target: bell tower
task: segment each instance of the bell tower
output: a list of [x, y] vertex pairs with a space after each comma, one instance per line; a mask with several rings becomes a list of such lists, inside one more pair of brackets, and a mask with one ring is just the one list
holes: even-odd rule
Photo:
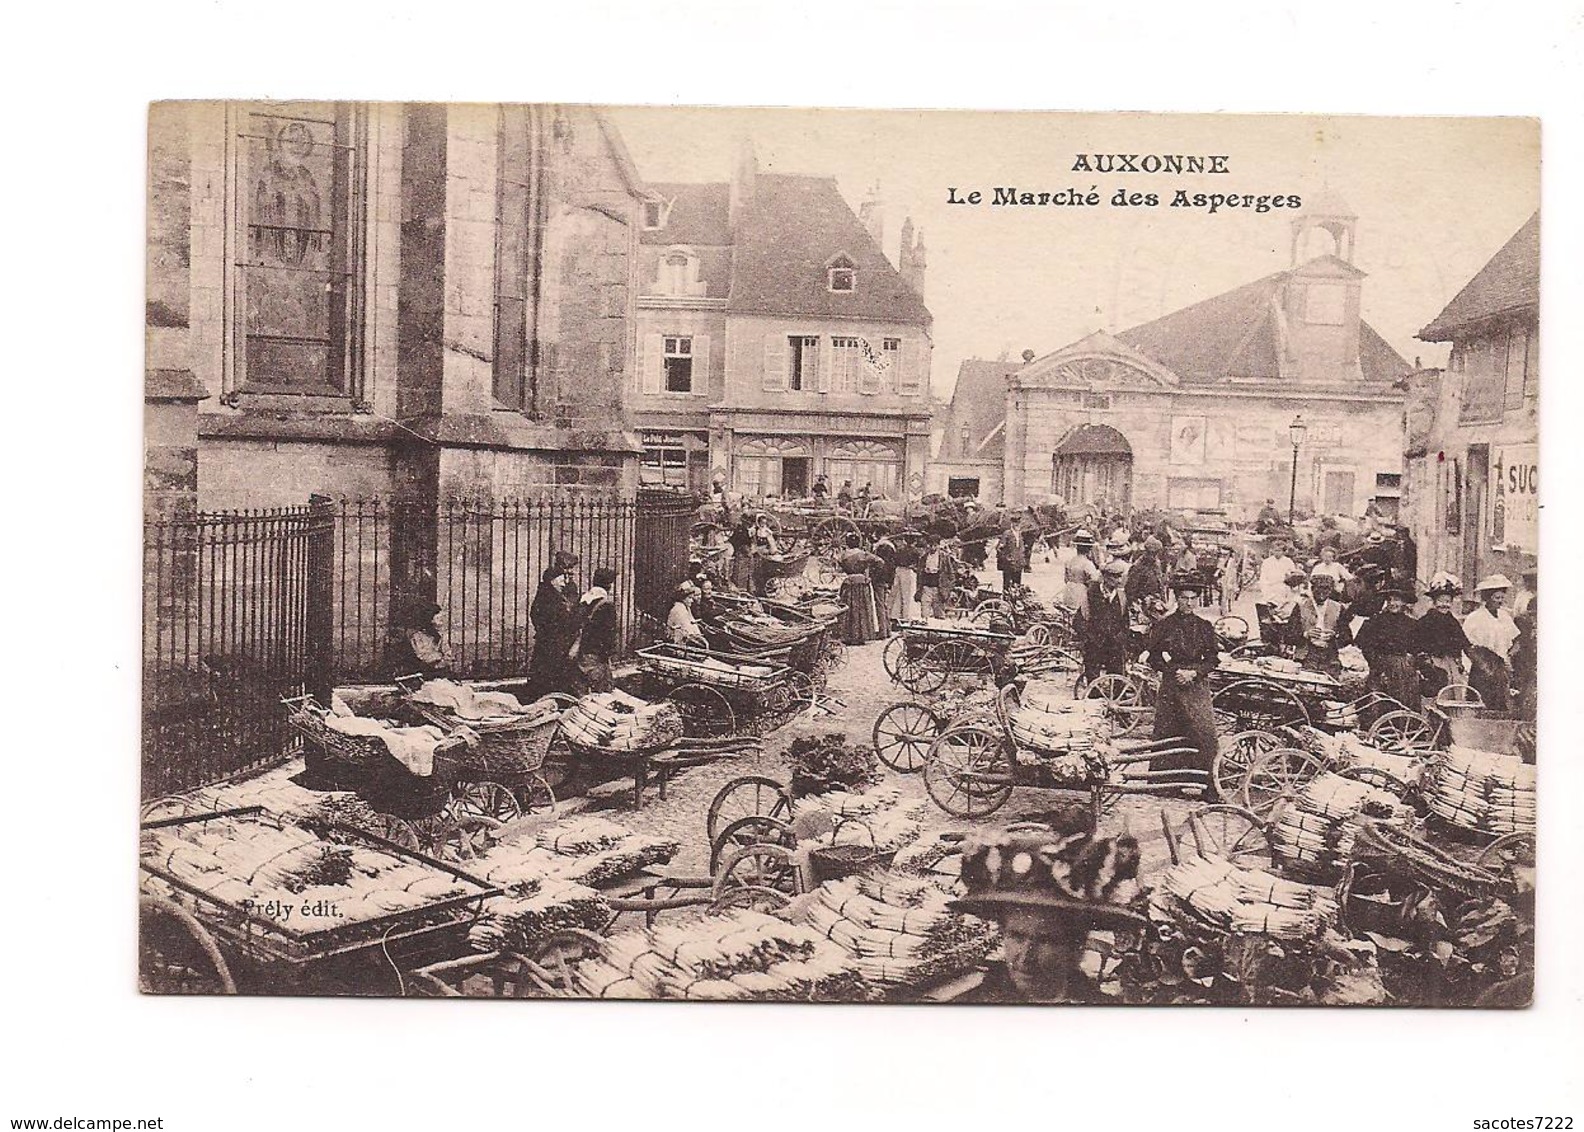
[[1291, 221], [1291, 250], [1290, 267], [1323, 255], [1333, 255], [1349, 264], [1353, 264], [1358, 215], [1343, 197], [1328, 185], [1323, 185], [1316, 197]]

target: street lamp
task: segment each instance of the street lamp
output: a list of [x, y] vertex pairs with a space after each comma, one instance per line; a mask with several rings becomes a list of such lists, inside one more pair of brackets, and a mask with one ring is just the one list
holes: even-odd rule
[[1300, 412], [1289, 426], [1289, 432], [1293, 453], [1288, 523], [1290, 528], [1294, 525], [1295, 511], [1297, 467], [1299, 450], [1307, 430]]

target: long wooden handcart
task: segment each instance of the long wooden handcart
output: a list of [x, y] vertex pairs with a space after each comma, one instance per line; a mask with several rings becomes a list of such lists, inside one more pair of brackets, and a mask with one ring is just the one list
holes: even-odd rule
[[682, 716], [685, 735], [701, 737], [725, 737], [744, 730], [762, 733], [772, 730], [814, 703], [814, 689], [809, 676], [786, 666], [736, 654], [667, 643], [639, 650], [637, 654], [647, 694], [675, 702]]

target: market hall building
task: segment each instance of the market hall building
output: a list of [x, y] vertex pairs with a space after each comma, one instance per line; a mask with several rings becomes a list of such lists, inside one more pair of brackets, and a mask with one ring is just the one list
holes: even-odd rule
[[[1293, 495], [1299, 512], [1361, 516], [1373, 499], [1386, 514], [1394, 514], [1401, 493], [1404, 395], [1401, 383], [1412, 367], [1360, 316], [1365, 274], [1351, 263], [1357, 218], [1338, 196], [1328, 193], [1292, 223], [1292, 267], [1115, 335], [1100, 331], [1019, 368], [1006, 379], [1004, 502], [1017, 507], [1055, 498], [1073, 505], [1222, 511], [1250, 519], [1269, 498], [1285, 512]], [[1312, 237], [1320, 240], [1327, 252], [1299, 263], [1299, 251]], [[1296, 478], [1293, 422], [1301, 414], [1304, 427], [1296, 451]]]
[[885, 257], [879, 201], [872, 195], [855, 214], [831, 178], [761, 173], [751, 146], [745, 145], [730, 183], [650, 183], [641, 236], [638, 278], [638, 362], [630, 402], [643, 445], [642, 480], [705, 492], [718, 481], [751, 497], [807, 496], [819, 473], [827, 475], [833, 493], [846, 481], [892, 499], [921, 496], [930, 441], [931, 316], [923, 301], [925, 249], [910, 222], [903, 225], [897, 267]]

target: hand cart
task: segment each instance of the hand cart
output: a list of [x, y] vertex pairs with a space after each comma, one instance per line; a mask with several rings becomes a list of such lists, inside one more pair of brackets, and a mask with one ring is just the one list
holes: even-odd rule
[[966, 623], [946, 625], [917, 621], [896, 623], [901, 634], [886, 644], [881, 657], [887, 674], [914, 694], [927, 695], [940, 689], [953, 674], [989, 678], [1004, 667], [1016, 638], [1014, 634]]
[[809, 676], [783, 666], [763, 663], [752, 657], [676, 644], [661, 644], [637, 651], [648, 693], [659, 694], [677, 705], [683, 718], [684, 735], [700, 737], [720, 737], [734, 734], [740, 726], [762, 734], [776, 728], [813, 703], [813, 686]]
[[[150, 993], [320, 993], [385, 994], [403, 986], [408, 969], [467, 952], [466, 933], [481, 914], [484, 900], [502, 892], [454, 866], [350, 826], [332, 824], [320, 835], [328, 847], [347, 847], [423, 876], [409, 883], [400, 900], [393, 891], [376, 906], [391, 909], [350, 919], [343, 915], [293, 919], [270, 908], [267, 899], [274, 891], [253, 893], [249, 876], [204, 873], [199, 881], [173, 865], [178, 848], [167, 855], [146, 844], [139, 866], [145, 875], [140, 938], [140, 981]], [[147, 834], [178, 828], [193, 829], [232, 842], [246, 839], [249, 826], [283, 824], [257, 806], [145, 822], [140, 828]]]

